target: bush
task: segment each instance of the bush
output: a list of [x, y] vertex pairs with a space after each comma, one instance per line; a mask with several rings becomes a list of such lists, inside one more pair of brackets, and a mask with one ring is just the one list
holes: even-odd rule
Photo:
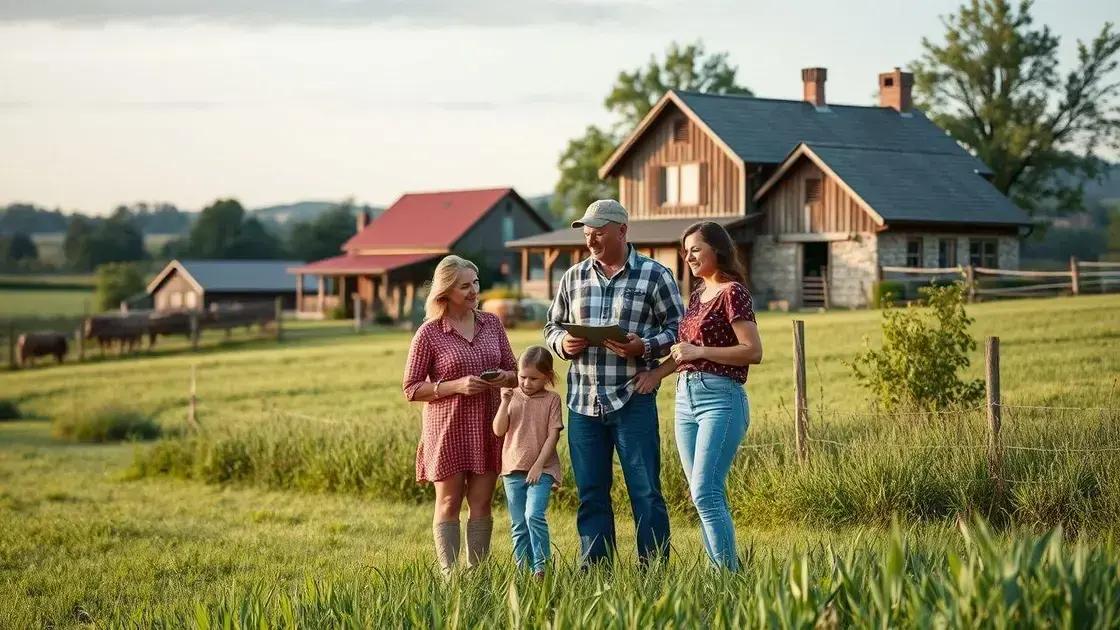
[[874, 283], [872, 290], [872, 306], [876, 308], [881, 308], [905, 297], [905, 283], [898, 281], [885, 280]]
[[919, 308], [894, 309], [886, 307], [882, 326], [883, 342], [881, 350], [868, 349], [849, 363], [858, 382], [873, 393], [880, 406], [885, 409], [916, 408], [934, 410], [978, 404], [985, 390], [980, 380], [965, 382], [958, 375], [958, 371], [969, 366], [968, 353], [977, 347], [967, 330], [972, 321], [964, 311], [964, 287], [962, 283], [944, 287], [928, 287], [918, 290], [931, 310], [934, 321], [928, 322]]
[[346, 307], [340, 304], [330, 309], [327, 314], [327, 317], [332, 320], [342, 320], [348, 318], [346, 311]]
[[488, 290], [481, 292], [479, 296], [479, 302], [483, 303], [488, 300], [493, 299], [521, 299], [521, 292], [515, 287], [503, 285], [498, 285]]
[[108, 263], [98, 267], [96, 275], [96, 302], [99, 309], [104, 310], [116, 310], [122, 302], [145, 291], [146, 285], [143, 273], [138, 265], [126, 263]]
[[0, 399], [0, 421], [11, 420], [17, 420], [23, 417], [15, 402], [7, 399]]
[[112, 405], [107, 405], [93, 410], [77, 409], [54, 419], [53, 433], [56, 437], [76, 442], [98, 443], [131, 440], [147, 440], [159, 437], [162, 431], [160, 426], [149, 416], [133, 409]]

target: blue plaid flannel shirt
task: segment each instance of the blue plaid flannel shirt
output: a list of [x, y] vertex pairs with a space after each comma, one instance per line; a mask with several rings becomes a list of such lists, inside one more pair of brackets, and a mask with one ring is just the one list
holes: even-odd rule
[[[621, 409], [633, 394], [635, 377], [639, 371], [655, 368], [677, 340], [679, 322], [683, 313], [682, 300], [673, 274], [664, 266], [639, 253], [631, 245], [626, 264], [613, 278], [606, 278], [596, 260], [589, 258], [569, 268], [563, 277], [547, 316], [545, 335], [548, 344], [557, 355], [571, 360], [567, 378], [567, 404], [572, 411], [590, 416], [599, 416]], [[591, 346], [573, 359], [563, 351], [562, 341], [566, 333], [559, 323], [576, 323], [586, 325], [602, 325], [616, 323], [625, 331], [634, 333], [644, 341], [645, 351], [641, 357], [630, 359], [621, 357], [603, 347]]]

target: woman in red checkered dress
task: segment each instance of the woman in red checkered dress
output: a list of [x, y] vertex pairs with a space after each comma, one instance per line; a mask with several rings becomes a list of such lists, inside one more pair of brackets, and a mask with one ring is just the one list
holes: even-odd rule
[[[501, 465], [502, 440], [493, 434], [491, 423], [500, 402], [500, 387], [516, 387], [516, 361], [505, 332], [497, 316], [477, 310], [479, 289], [476, 265], [455, 255], [445, 257], [436, 268], [426, 304], [426, 320], [413, 337], [403, 380], [403, 389], [408, 401], [424, 402], [422, 437], [416, 455], [416, 480], [434, 483], [436, 494], [433, 528], [437, 557], [443, 570], [448, 573], [456, 564], [460, 546], [459, 516], [464, 497], [468, 503], [467, 542], [468, 566], [473, 567], [488, 555], [492, 530], [491, 503]], [[500, 370], [498, 376], [489, 382], [479, 377], [486, 370]]]

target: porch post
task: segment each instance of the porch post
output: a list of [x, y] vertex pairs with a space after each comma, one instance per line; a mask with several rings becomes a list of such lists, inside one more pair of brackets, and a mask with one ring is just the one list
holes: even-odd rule
[[404, 307], [405, 311], [402, 315], [402, 317], [411, 317], [414, 303], [415, 301], [415, 291], [416, 287], [414, 282], [410, 281], [405, 285], [405, 296]]
[[317, 295], [318, 301], [318, 305], [317, 309], [319, 314], [323, 315], [325, 310], [325, 288], [327, 275], [322, 275], [319, 279]]
[[528, 283], [529, 275], [529, 248], [521, 248], [521, 289], [523, 293]]
[[547, 299], [551, 300], [554, 296], [554, 292], [552, 268], [560, 254], [559, 248], [547, 248], [544, 259], [544, 268], [546, 280]]
[[296, 276], [296, 308], [295, 308], [297, 316], [302, 312], [302, 307], [304, 283], [304, 277], [302, 273], [298, 273]]

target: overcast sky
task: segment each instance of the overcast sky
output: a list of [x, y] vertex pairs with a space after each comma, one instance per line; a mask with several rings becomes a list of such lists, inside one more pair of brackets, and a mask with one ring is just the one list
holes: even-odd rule
[[[513, 185], [526, 196], [550, 192], [557, 176], [555, 162], [565, 143], [591, 123], [609, 123], [601, 103], [618, 72], [641, 64], [672, 41], [703, 40], [710, 51], [728, 51], [742, 82], [762, 97], [801, 98], [799, 68], [816, 65], [828, 67], [828, 101], [871, 105], [878, 73], [918, 57], [922, 35], [939, 39], [943, 29], [937, 17], [954, 11], [957, 1], [735, 2], [652, 0], [643, 2], [492, 0], [0, 0], [0, 204], [17, 201], [102, 213], [119, 203], [166, 201], [194, 210], [219, 197], [234, 196], [250, 207], [300, 200], [354, 197], [359, 201], [386, 205], [406, 191]], [[1073, 63], [1076, 39], [1092, 38], [1106, 20], [1120, 22], [1117, 2], [1040, 0], [1034, 16], [1063, 37], [1063, 62]]]

